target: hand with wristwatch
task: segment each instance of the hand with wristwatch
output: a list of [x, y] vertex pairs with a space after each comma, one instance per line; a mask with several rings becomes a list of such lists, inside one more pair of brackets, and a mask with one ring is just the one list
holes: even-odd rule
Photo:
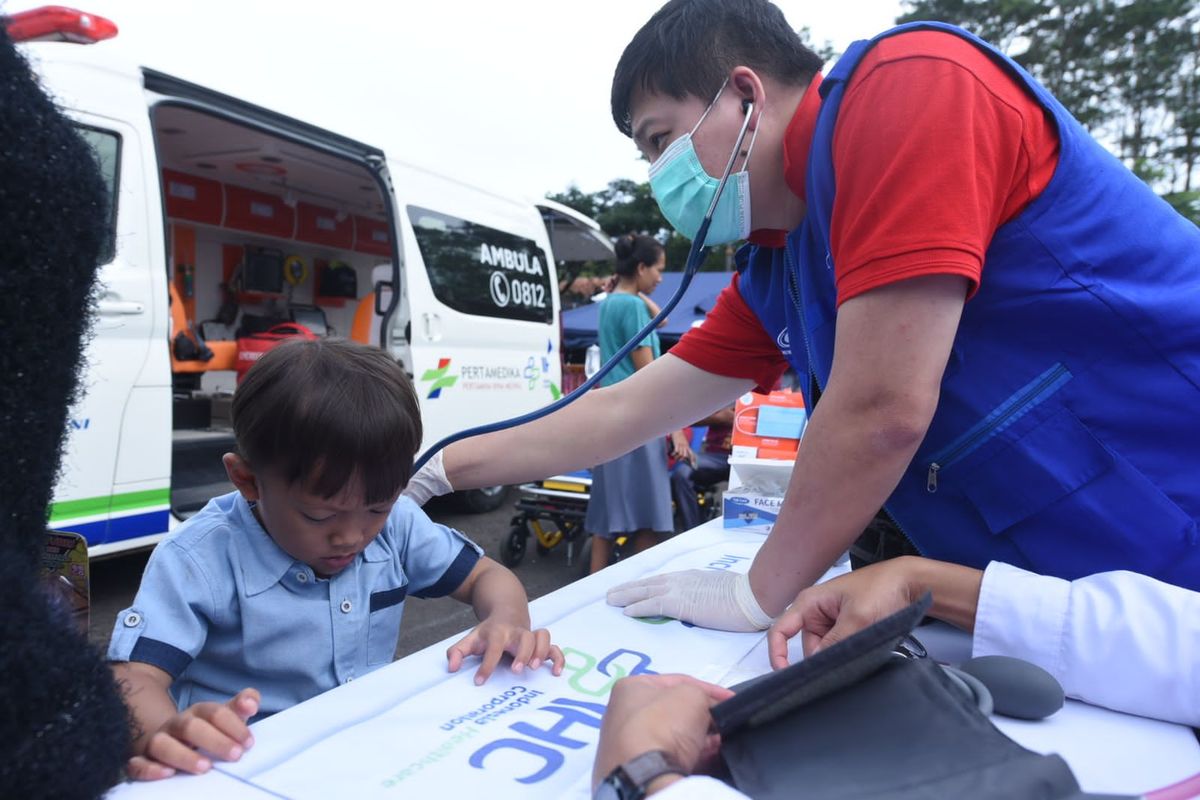
[[729, 690], [682, 675], [641, 675], [620, 680], [613, 688], [602, 725], [593, 774], [594, 800], [640, 800], [691, 774], [703, 763], [716, 754], [720, 740], [713, 730], [709, 708], [733, 695]]

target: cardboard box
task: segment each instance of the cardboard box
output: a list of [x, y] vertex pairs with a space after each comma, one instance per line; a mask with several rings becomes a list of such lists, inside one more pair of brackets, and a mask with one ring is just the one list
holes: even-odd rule
[[807, 419], [802, 394], [788, 391], [774, 391], [768, 394], [748, 393], [739, 398], [735, 406], [735, 415], [732, 437], [732, 457], [739, 458], [777, 459], [791, 461], [795, 459], [799, 444]]
[[744, 487], [753, 487], [761, 491], [769, 490], [776, 494], [783, 494], [789, 484], [794, 467], [794, 460], [743, 458], [731, 456], [729, 460], [730, 474], [728, 485], [736, 489]]
[[725, 491], [723, 498], [723, 528], [768, 534], [771, 531], [783, 503], [783, 496], [761, 494], [751, 490], [735, 490]]

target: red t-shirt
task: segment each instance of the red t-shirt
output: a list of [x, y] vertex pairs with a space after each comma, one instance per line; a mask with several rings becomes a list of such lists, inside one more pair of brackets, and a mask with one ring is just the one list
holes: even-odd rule
[[[839, 304], [875, 288], [916, 276], [946, 274], [966, 276], [972, 296], [981, 282], [984, 255], [997, 228], [1017, 215], [1048, 185], [1057, 164], [1059, 144], [1054, 122], [1022, 84], [976, 46], [950, 33], [918, 30], [884, 39], [867, 53], [847, 84], [834, 133], [833, 158], [837, 187], [831, 225], [831, 248]], [[788, 364], [740, 295], [736, 275], [702, 325], [686, 334], [670, 353], [712, 373], [753, 379], [761, 387], [772, 387]], [[808, 89], [785, 133], [784, 149], [785, 179], [793, 192], [802, 197], [809, 149], [819, 105], [819, 75]], [[752, 233], [751, 242], [766, 246], [782, 246], [785, 232], [763, 230]]]

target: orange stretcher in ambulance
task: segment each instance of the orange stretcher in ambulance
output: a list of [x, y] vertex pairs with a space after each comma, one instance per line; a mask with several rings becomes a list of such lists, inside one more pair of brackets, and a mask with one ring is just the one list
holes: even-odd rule
[[[151, 545], [214, 496], [230, 490], [219, 457], [233, 446], [228, 410], [239, 369], [287, 336], [344, 336], [391, 351], [414, 378], [422, 403], [426, 444], [466, 427], [532, 410], [559, 396], [561, 377], [556, 261], [611, 259], [611, 245], [594, 221], [549, 201], [517, 201], [388, 159], [380, 149], [153, 70], [119, 62], [101, 42], [118, 34], [113, 21], [54, 6], [15, 14], [5, 22], [45, 84], [94, 149], [109, 192], [113, 217], [111, 240], [100, 271], [94, 330], [50, 519], [51, 528], [85, 535], [92, 557]], [[498, 487], [461, 498], [476, 511], [500, 505], [505, 489]]]

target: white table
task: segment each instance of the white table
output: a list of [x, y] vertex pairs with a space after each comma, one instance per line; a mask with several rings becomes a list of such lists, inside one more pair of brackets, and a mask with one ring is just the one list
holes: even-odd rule
[[[237, 764], [222, 764], [205, 776], [179, 777], [153, 784], [123, 784], [108, 795], [115, 800], [161, 797], [232, 800], [278, 798], [460, 796], [586, 798], [601, 709], [614, 679], [643, 667], [658, 672], [683, 671], [726, 686], [768, 671], [765, 636], [690, 629], [673, 620], [657, 625], [631, 619], [604, 603], [605, 590], [616, 583], [666, 569], [705, 567], [745, 571], [763, 536], [723, 530], [716, 520], [531, 603], [534, 625], [547, 627], [568, 653], [568, 672], [556, 679], [545, 670], [521, 677], [502, 669], [483, 687], [473, 686], [471, 664], [456, 676], [446, 673], [445, 650], [456, 636], [254, 725], [255, 747]], [[1051, 719], [1033, 723], [995, 718], [996, 725], [1029, 749], [1062, 754], [1086, 791], [1139, 794], [1200, 773], [1200, 746], [1189, 728], [1130, 716], [1071, 701]], [[969, 638], [955, 630], [922, 628], [921, 639], [936, 657], [959, 661], [969, 655]]]

